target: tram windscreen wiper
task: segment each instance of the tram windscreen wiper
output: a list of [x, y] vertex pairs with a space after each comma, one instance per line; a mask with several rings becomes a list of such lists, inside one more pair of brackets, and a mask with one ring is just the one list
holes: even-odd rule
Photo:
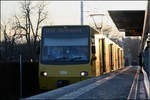
[[74, 57], [73, 56], [72, 61], [77, 60], [84, 60], [82, 58], [84, 57], [79, 56], [78, 57]]
[[64, 60], [68, 60], [70, 58], [64, 57], [58, 57], [60, 58], [56, 58], [55, 61], [62, 60], [60, 61]]

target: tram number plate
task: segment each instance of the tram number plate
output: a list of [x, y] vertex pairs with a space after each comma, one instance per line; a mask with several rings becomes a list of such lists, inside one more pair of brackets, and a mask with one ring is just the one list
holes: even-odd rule
[[60, 71], [59, 73], [63, 75], [66, 75], [68, 73], [65, 71]]

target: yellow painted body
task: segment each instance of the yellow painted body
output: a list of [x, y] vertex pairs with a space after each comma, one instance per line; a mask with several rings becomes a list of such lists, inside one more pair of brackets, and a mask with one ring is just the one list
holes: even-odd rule
[[[84, 64], [60, 65], [48, 65], [39, 63], [39, 83], [40, 89], [44, 89], [46, 90], [53, 89], [57, 88], [57, 81], [60, 80], [68, 80], [69, 82], [69, 84], [75, 83], [80, 81], [83, 80], [97, 76], [102, 75], [100, 74], [108, 73], [115, 70], [120, 69], [118, 68], [123, 68], [123, 50], [117, 45], [113, 42], [103, 35], [95, 33], [93, 32], [96, 32], [91, 29], [90, 34], [91, 37], [94, 37], [95, 45], [96, 54], [92, 54], [92, 40], [90, 40], [90, 60], [88, 64]], [[80, 76], [80, 72], [81, 72], [84, 71], [88, 72], [88, 76], [82, 77]], [[46, 71], [49, 74], [46, 76], [42, 76], [41, 73]], [[120, 48], [121, 50], [118, 55], [118, 48]], [[95, 55], [96, 59], [97, 60], [92, 60], [92, 59]], [[120, 56], [120, 59], [118, 59], [118, 56]], [[118, 63], [119, 61], [120, 63], [119, 65]], [[109, 45], [111, 44], [112, 46]], [[111, 52], [109, 51], [112, 50]], [[120, 64], [120, 67], [119, 66]], [[64, 72], [66, 73], [63, 73]]]
[[[57, 88], [57, 80], [69, 80], [70, 82], [70, 84], [86, 79], [93, 77], [91, 68], [90, 64], [86, 64], [74, 65], [44, 65], [40, 64], [40, 69], [39, 67], [40, 72], [45, 71], [47, 71], [48, 75], [49, 76], [44, 77], [46, 76], [41, 76], [39, 73], [40, 87], [42, 89], [52, 89]], [[80, 74], [81, 71], [86, 71], [90, 74], [89, 75], [88, 77], [81, 77]], [[64, 71], [68, 73], [64, 75], [65, 74], [61, 74], [61, 71]]]

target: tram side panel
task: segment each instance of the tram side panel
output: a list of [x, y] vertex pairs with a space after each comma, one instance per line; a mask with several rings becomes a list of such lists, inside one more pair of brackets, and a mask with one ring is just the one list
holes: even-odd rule
[[120, 47], [120, 68], [122, 68], [122, 49]]
[[106, 45], [105, 41], [106, 43], [105, 38], [99, 38], [99, 63], [100, 67], [99, 65], [100, 69], [100, 74], [102, 74], [106, 72]]
[[118, 58], [118, 69], [120, 69], [120, 48], [118, 46], [118, 52], [117, 50]]
[[[93, 60], [93, 57], [95, 57], [97, 55], [92, 53], [92, 46], [90, 48], [91, 49], [90, 55], [91, 54], [91, 57], [90, 57], [91, 61], [90, 61], [91, 69], [90, 70], [91, 70], [91, 74], [92, 76], [96, 76], [96, 67], [95, 66], [96, 66], [96, 61]], [[91, 44], [92, 45], [92, 44]]]
[[110, 72], [111, 71], [110, 66], [110, 52], [109, 41], [107, 41], [106, 44], [106, 73]]
[[106, 49], [107, 45], [106, 47], [106, 42], [104, 38], [100, 37], [97, 36], [95, 39], [95, 43], [96, 47], [95, 45], [96, 49], [96, 67], [95, 65], [96, 69], [96, 76], [98, 76], [106, 72], [107, 68], [106, 70], [106, 58], [107, 60], [106, 55]]
[[119, 47], [117, 47], [117, 71], [119, 68]]
[[122, 52], [121, 54], [122, 51], [120, 47], [120, 68], [122, 68]]
[[118, 45], [114, 44], [114, 70], [117, 70], [117, 65], [118, 67], [117, 62], [117, 46]]
[[116, 69], [117, 71], [119, 67], [119, 61], [118, 57], [119, 59], [118, 51], [118, 47], [117, 45], [116, 52], [116, 62], [117, 63], [116, 66], [117, 64]]
[[122, 65], [124, 68], [124, 50], [122, 53]]
[[122, 55], [122, 69], [124, 66], [124, 55], [123, 48], [121, 53]]
[[120, 69], [120, 48], [118, 48], [118, 69]]
[[116, 47], [114, 43], [113, 49], [114, 51], [113, 52], [114, 56], [113, 58], [114, 64], [113, 69], [115, 72], [116, 68]]
[[116, 45], [112, 44], [112, 67], [113, 71], [116, 69], [114, 68], [115, 66], [115, 46]]
[[124, 53], [122, 49], [122, 68], [124, 68]]
[[113, 42], [113, 63], [114, 61], [113, 65], [113, 69], [115, 72], [116, 68], [116, 66], [115, 68], [116, 64], [116, 48], [115, 50], [116, 46]]
[[122, 68], [122, 56], [121, 52], [122, 52], [120, 47], [120, 53], [119, 51], [120, 57], [120, 68]]
[[117, 69], [117, 47], [116, 44], [114, 50], [115, 48], [115, 64], [114, 67], [116, 71]]
[[106, 73], [107, 69], [106, 68], [106, 39], [104, 38], [102, 38], [102, 56], [103, 68], [103, 73]]
[[102, 38], [102, 56], [103, 68], [103, 73], [106, 73], [106, 39], [104, 38]]
[[123, 67], [123, 55], [122, 48], [121, 48], [117, 45], [114, 43], [109, 42], [111, 41], [106, 41], [106, 38], [102, 37], [104, 38], [100, 37], [102, 38], [97, 38], [96, 41], [95, 40], [97, 46], [96, 47], [96, 55], [97, 59], [96, 64], [96, 76], [100, 75], [104, 73], [107, 73], [113, 70], [117, 70]]
[[113, 62], [114, 64], [113, 59], [113, 44], [111, 42], [109, 45], [109, 55], [110, 61], [109, 59], [110, 63], [109, 61], [110, 67], [110, 71], [113, 71]]
[[104, 65], [105, 61], [104, 63], [105, 60], [104, 57], [105, 59], [104, 55], [104, 51], [103, 53], [104, 47], [103, 48], [104, 44], [103, 46], [104, 41], [103, 43], [104, 39], [100, 38], [99, 39], [99, 55], [100, 69], [100, 74], [103, 74], [104, 73], [104, 69], [105, 63]]
[[95, 53], [96, 59], [96, 67], [95, 65], [96, 71], [96, 76], [99, 76], [100, 74], [100, 47], [99, 38], [97, 38], [95, 39], [95, 43], [96, 55]]

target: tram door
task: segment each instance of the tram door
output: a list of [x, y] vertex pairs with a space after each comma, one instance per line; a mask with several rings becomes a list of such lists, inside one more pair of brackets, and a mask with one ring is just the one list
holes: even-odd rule
[[123, 67], [123, 63], [122, 54], [122, 49], [121, 52], [121, 57], [120, 55], [121, 59], [121, 69]]
[[109, 56], [110, 59], [110, 69], [113, 70], [114, 63], [113, 60], [113, 44], [110, 44], [109, 49], [110, 58]]
[[118, 53], [117, 51], [118, 55], [118, 68], [120, 68], [120, 56], [119, 51], [120, 51], [118, 47]]
[[100, 64], [100, 74], [103, 74], [101, 73], [106, 72], [106, 68], [105, 65], [106, 67], [105, 60], [105, 40], [103, 39], [99, 39], [99, 45], [100, 43], [99, 48], [99, 56], [100, 60], [99, 58], [100, 62], [99, 60]]

